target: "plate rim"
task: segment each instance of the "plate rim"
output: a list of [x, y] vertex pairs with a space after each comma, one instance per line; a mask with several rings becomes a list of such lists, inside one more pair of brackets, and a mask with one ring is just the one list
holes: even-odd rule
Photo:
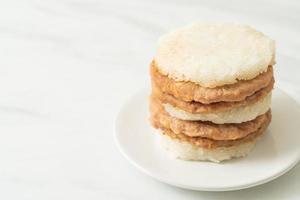
[[[164, 178], [159, 176], [147, 169], [140, 165], [132, 158], [130, 156], [122, 146], [118, 136], [119, 131], [120, 117], [125, 110], [131, 102], [132, 99], [140, 94], [144, 93], [149, 90], [145, 87], [138, 90], [127, 98], [122, 105], [120, 110], [118, 111], [115, 119], [113, 139], [118, 149], [126, 160], [136, 168], [147, 175], [160, 182], [163, 183], [180, 188], [197, 191], [213, 191], [217, 192], [226, 191], [233, 191], [245, 189], [261, 185], [276, 179], [289, 171], [299, 163], [300, 159], [300, 153], [295, 161], [283, 168], [275, 174], [265, 177], [264, 178], [254, 182], [235, 185], [227, 187], [214, 187], [196, 186], [192, 186], [170, 181]], [[274, 90], [278, 90], [279, 92], [283, 93], [290, 98], [299, 106], [298, 102], [291, 96], [281, 88], [275, 86]]]

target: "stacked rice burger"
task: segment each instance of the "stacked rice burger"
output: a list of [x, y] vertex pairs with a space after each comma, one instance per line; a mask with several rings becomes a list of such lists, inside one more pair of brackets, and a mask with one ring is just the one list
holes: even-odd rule
[[228, 23], [201, 23], [192, 24], [169, 33], [160, 38], [156, 54], [151, 64], [150, 69], [152, 85], [152, 93], [150, 99], [151, 122], [154, 127], [159, 130], [159, 134], [161, 145], [176, 157], [185, 160], [206, 160], [218, 162], [236, 157], [242, 157], [248, 154], [265, 132], [271, 120], [271, 93], [274, 84], [273, 69], [275, 62], [275, 42], [263, 34], [248, 26]]

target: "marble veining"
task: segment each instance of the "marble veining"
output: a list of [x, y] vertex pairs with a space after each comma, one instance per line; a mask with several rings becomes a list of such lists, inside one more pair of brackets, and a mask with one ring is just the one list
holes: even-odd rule
[[117, 0], [79, 0], [45, 1], [30, 0], [20, 1], [14, 0], [0, 2], [0, 178], [0, 199], [12, 200], [31, 199], [121, 199], [207, 199], [245, 199], [298, 199], [300, 195], [300, 165], [296, 167], [286, 175], [268, 184], [243, 191], [220, 193], [196, 192], [179, 189], [158, 182], [140, 173], [123, 158], [117, 150], [113, 140], [114, 120], [121, 105], [129, 96], [140, 88], [149, 86], [148, 65], [152, 58], [158, 37], [169, 30], [195, 20], [218, 20], [240, 22], [249, 24], [264, 32], [277, 41], [276, 85], [282, 88], [300, 102], [300, 60], [298, 55], [300, 47], [300, 1], [270, 0], [239, 1], [195, 0], [190, 1], [176, 0], [129, 0], [125, 1]]

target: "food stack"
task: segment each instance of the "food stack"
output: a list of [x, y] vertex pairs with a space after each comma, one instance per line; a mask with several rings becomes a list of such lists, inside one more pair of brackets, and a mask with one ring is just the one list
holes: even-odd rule
[[151, 123], [159, 132], [160, 144], [177, 158], [188, 160], [206, 160], [217, 162], [247, 155], [266, 131], [271, 119], [271, 93], [274, 84], [273, 69], [275, 62], [275, 42], [263, 34], [248, 26], [229, 23], [211, 23], [199, 22], [183, 27], [165, 35], [160, 38], [156, 54], [150, 66], [150, 70], [152, 85], [152, 92], [150, 100]]

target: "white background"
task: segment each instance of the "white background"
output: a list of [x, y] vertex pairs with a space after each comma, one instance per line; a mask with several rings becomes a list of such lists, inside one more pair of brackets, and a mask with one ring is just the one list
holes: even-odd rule
[[162, 0], [148, 1], [144, 0], [110, 1], [86, 0], [68, 0], [26, 1], [0, 1], [0, 196], [0, 200], [47, 199], [175, 199], [231, 199], [300, 199], [300, 164], [283, 177], [265, 185], [241, 191], [224, 193], [194, 192], [175, 188], [158, 182], [140, 173], [125, 160], [117, 150], [113, 140], [114, 120], [122, 103], [136, 91], [149, 85], [148, 66], [153, 55], [158, 37], [169, 30], [195, 20], [216, 20], [231, 21], [249, 24], [264, 32], [276, 40], [277, 46], [276, 85], [286, 91], [300, 102], [300, 59], [298, 55], [300, 48], [300, 1], [257, 1], [242, 1], [236, 0], [222, 1], [210, 0], [206, 1]]

